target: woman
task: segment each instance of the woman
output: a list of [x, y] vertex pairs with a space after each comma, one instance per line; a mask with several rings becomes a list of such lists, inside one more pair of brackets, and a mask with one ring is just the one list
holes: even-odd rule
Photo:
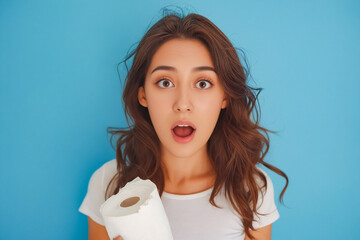
[[90, 181], [87, 195], [79, 211], [89, 216], [89, 239], [108, 239], [98, 208], [109, 197], [117, 193], [121, 187], [138, 176], [143, 179], [149, 179], [156, 184], [169, 220], [174, 239], [271, 239], [271, 225], [279, 216], [275, 205], [271, 180], [264, 171], [255, 166], [260, 163], [284, 177], [287, 182], [279, 197], [281, 201], [288, 184], [288, 178], [281, 170], [265, 162], [264, 158], [269, 148], [268, 130], [258, 125], [256, 104], [258, 92], [246, 84], [246, 76], [236, 51], [228, 39], [214, 24], [204, 17], [196, 14], [190, 14], [186, 16], [169, 15], [162, 18], [149, 29], [135, 50], [126, 60], [134, 57], [131, 68], [128, 73], [123, 98], [129, 129], [109, 130], [115, 136], [120, 136], [117, 142], [116, 159], [105, 164], [94, 173]]

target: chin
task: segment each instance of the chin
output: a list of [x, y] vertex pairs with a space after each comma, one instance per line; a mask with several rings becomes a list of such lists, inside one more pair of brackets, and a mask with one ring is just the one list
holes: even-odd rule
[[168, 148], [167, 147], [167, 151], [172, 155], [175, 157], [180, 158], [188, 158], [193, 156], [198, 153], [202, 149], [200, 148], [194, 148], [194, 146], [182, 146], [184, 147], [174, 146], [176, 147]]

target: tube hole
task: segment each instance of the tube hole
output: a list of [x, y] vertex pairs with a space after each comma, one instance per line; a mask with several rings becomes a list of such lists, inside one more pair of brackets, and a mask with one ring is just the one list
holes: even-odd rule
[[140, 199], [140, 198], [136, 196], [137, 197], [131, 197], [126, 199], [121, 202], [120, 206], [123, 207], [129, 207], [135, 205]]

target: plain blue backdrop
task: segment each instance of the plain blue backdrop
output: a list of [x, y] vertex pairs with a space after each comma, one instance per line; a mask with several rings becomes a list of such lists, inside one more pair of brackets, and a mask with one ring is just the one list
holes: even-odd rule
[[[160, 8], [170, 4], [180, 6], [208, 17], [227, 35], [235, 46], [244, 49], [248, 59], [255, 86], [265, 88], [260, 96], [262, 111], [262, 125], [279, 133], [271, 136], [271, 148], [266, 160], [286, 172], [291, 182], [285, 196], [285, 206], [277, 201], [285, 180], [268, 170], [274, 184], [280, 219], [273, 224], [273, 239], [360, 239], [359, 217], [360, 181], [360, 66], [360, 5], [358, 1], [234, 1], [133, 1], [115, 0], [11, 1], [1, 0], [0, 5], [0, 149], [0, 239], [87, 239], [87, 218], [77, 211], [85, 195], [91, 174], [104, 163], [114, 158], [115, 154], [110, 145], [106, 127], [126, 127], [121, 100], [122, 87], [117, 72], [117, 65], [125, 56], [130, 47], [138, 42], [149, 26], [161, 16]], [[120, 73], [125, 74], [124, 68], [120, 66]]]

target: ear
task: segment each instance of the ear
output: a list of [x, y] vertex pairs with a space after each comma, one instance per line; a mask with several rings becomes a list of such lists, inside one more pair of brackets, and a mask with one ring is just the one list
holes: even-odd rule
[[138, 93], [138, 100], [140, 104], [144, 107], [147, 107], [147, 102], [145, 94], [145, 91], [143, 86], [141, 86], [140, 88], [139, 86]]
[[221, 107], [221, 109], [225, 109], [227, 107], [228, 101], [226, 96], [223, 100]]

